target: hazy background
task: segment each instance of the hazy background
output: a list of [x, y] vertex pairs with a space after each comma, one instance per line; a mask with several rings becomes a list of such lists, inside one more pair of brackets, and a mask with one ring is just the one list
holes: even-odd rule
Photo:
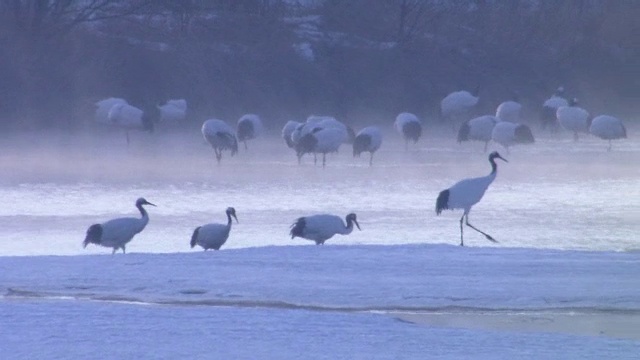
[[247, 111], [260, 114], [268, 125], [277, 128], [289, 119], [303, 119], [311, 113], [333, 115], [350, 124], [378, 122], [389, 123], [400, 111], [410, 111], [429, 121], [436, 117], [439, 100], [452, 90], [480, 88], [481, 100], [479, 113], [493, 112], [496, 105], [518, 90], [526, 114], [536, 114], [542, 101], [559, 85], [565, 85], [569, 97], [579, 96], [584, 107], [594, 114], [607, 113], [635, 121], [640, 93], [640, 31], [640, 2], [631, 0], [513, 1], [475, 0], [444, 1], [436, 0], [323, 1], [263, 0], [7, 0], [0, 2], [0, 126], [6, 129], [84, 128], [93, 121], [94, 101], [110, 96], [123, 97], [136, 106], [161, 103], [169, 98], [187, 98], [189, 105], [188, 127], [213, 116], [234, 121]]

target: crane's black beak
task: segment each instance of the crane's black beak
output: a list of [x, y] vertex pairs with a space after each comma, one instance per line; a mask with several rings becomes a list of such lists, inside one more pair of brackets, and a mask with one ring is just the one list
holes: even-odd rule
[[357, 220], [354, 219], [353, 221], [358, 229], [359, 230], [361, 231], [361, 229]]
[[156, 207], [158, 207], [156, 205], [147, 201], [146, 200], [144, 204], [146, 205], [150, 205]]
[[508, 163], [508, 160], [504, 158], [500, 155], [498, 154], [497, 158], [498, 158]]
[[240, 223], [239, 222], [234, 212], [232, 215], [233, 217], [236, 221], [236, 223]]

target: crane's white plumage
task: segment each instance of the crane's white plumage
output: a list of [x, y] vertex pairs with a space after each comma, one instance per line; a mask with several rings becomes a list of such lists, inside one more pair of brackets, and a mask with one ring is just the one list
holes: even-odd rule
[[355, 136], [353, 129], [348, 126], [344, 123], [338, 120], [333, 117], [327, 116], [314, 116], [316, 115], [308, 117], [304, 126], [300, 130], [299, 136], [301, 137], [319, 128], [325, 129], [329, 128], [333, 128], [341, 130], [343, 135], [342, 143], [353, 143]]
[[486, 191], [490, 185], [495, 179], [497, 174], [497, 165], [495, 162], [496, 157], [505, 161], [508, 161], [501, 157], [499, 153], [494, 151], [489, 156], [489, 161], [492, 167], [492, 171], [489, 175], [481, 177], [463, 179], [455, 184], [451, 187], [440, 192], [436, 202], [436, 214], [439, 215], [444, 210], [461, 209], [465, 211], [460, 219], [460, 231], [461, 241], [460, 245], [464, 247], [463, 236], [463, 222], [466, 217], [466, 225], [479, 232], [485, 236], [489, 241], [497, 242], [493, 237], [471, 225], [468, 219], [468, 215], [472, 207], [481, 200]]
[[262, 134], [263, 130], [263, 124], [261, 119], [258, 115], [254, 114], [245, 114], [238, 120], [237, 125], [237, 137], [238, 141], [243, 142], [246, 150], [247, 148], [247, 141], [256, 138]]
[[374, 154], [380, 147], [382, 143], [382, 134], [379, 128], [375, 126], [370, 126], [362, 129], [356, 136], [353, 145], [353, 153], [354, 157], [359, 156], [363, 152], [370, 152], [370, 158], [369, 165], [372, 166], [372, 159]]
[[414, 145], [419, 140], [422, 134], [422, 123], [416, 115], [406, 112], [404, 112], [397, 115], [394, 123], [394, 127], [398, 133], [402, 136], [405, 141], [405, 150], [408, 150], [409, 141], [413, 141]]
[[153, 132], [154, 126], [154, 121], [149, 114], [134, 106], [124, 103], [118, 102], [111, 107], [108, 114], [108, 119], [111, 125], [117, 126], [124, 129], [126, 133], [127, 144], [130, 144], [129, 131], [132, 130], [137, 130]]
[[345, 137], [345, 129], [334, 127], [324, 128], [316, 127], [312, 132], [302, 136], [296, 145], [296, 150], [298, 158], [298, 162], [300, 162], [303, 155], [307, 153], [322, 154], [323, 158], [322, 164], [324, 168], [326, 164], [326, 154], [328, 153], [337, 152], [344, 141]]
[[323, 168], [326, 163], [326, 153], [337, 152], [341, 144], [350, 142], [353, 130], [341, 122], [332, 117], [326, 116], [310, 116], [305, 123], [297, 126], [293, 131], [291, 135], [291, 140], [297, 153], [299, 163], [303, 155], [307, 153], [313, 153], [315, 159], [315, 155], [319, 153], [323, 154]]
[[112, 125], [111, 121], [109, 118], [109, 113], [112, 107], [117, 104], [127, 104], [127, 101], [121, 98], [116, 98], [113, 97], [101, 100], [95, 103], [96, 106], [95, 119], [97, 123]]
[[500, 103], [496, 110], [496, 117], [502, 121], [517, 122], [520, 120], [520, 115], [522, 107], [520, 103], [515, 100], [511, 100]]
[[294, 148], [297, 141], [295, 142], [293, 141], [292, 136], [293, 133], [296, 129], [297, 128], [303, 124], [301, 122], [293, 121], [288, 121], [284, 126], [281, 133], [282, 137], [289, 148]]
[[197, 227], [194, 231], [190, 243], [191, 249], [197, 245], [201, 246], [205, 251], [209, 249], [219, 250], [222, 245], [226, 242], [229, 236], [232, 225], [232, 216], [238, 222], [235, 209], [232, 207], [226, 208], [227, 224], [211, 223]]
[[112, 253], [121, 248], [124, 254], [126, 252], [125, 248], [127, 243], [131, 241], [134, 236], [139, 233], [145, 228], [149, 221], [149, 217], [142, 205], [155, 205], [140, 197], [136, 202], [136, 206], [143, 217], [139, 218], [128, 217], [112, 219], [104, 223], [91, 225], [87, 231], [85, 239], [83, 243], [84, 248], [90, 243], [106, 247], [114, 248]]
[[578, 141], [578, 133], [588, 133], [590, 124], [590, 114], [584, 109], [578, 106], [577, 107], [578, 99], [572, 99], [568, 106], [563, 106], [558, 108], [556, 114], [559, 123], [564, 129], [573, 133], [574, 135], [574, 140]]
[[360, 229], [357, 219], [356, 214], [351, 213], [346, 216], [346, 226], [342, 219], [338, 216], [329, 214], [321, 214], [303, 217], [298, 218], [291, 226], [290, 234], [292, 239], [298, 237], [314, 241], [317, 245], [321, 245], [336, 234], [347, 235], [353, 231], [354, 224]]
[[590, 126], [589, 131], [592, 135], [596, 136], [609, 142], [608, 151], [612, 150], [611, 149], [611, 140], [626, 138], [627, 136], [626, 127], [625, 129], [624, 125], [621, 120], [615, 117], [607, 115], [600, 115], [593, 118]]
[[232, 156], [236, 154], [238, 150], [238, 145], [234, 129], [224, 121], [217, 119], [209, 119], [204, 122], [201, 129], [204, 139], [210, 144], [214, 150], [218, 163], [220, 163], [222, 156], [222, 152], [225, 150], [229, 150]]
[[165, 104], [157, 106], [160, 111], [160, 121], [164, 123], [174, 124], [182, 122], [186, 119], [187, 109], [187, 103], [185, 99], [170, 99]]
[[543, 129], [548, 128], [553, 131], [557, 128], [558, 124], [556, 116], [557, 109], [564, 106], [568, 106], [569, 102], [563, 97], [564, 93], [564, 87], [559, 87], [554, 94], [543, 103], [542, 111], [541, 116], [541, 126]]
[[457, 139], [458, 143], [471, 140], [482, 141], [485, 143], [484, 149], [485, 153], [489, 143], [492, 139], [492, 132], [495, 126], [499, 121], [497, 117], [490, 115], [486, 115], [474, 118], [467, 121], [462, 124], [459, 130]]
[[514, 123], [506, 121], [498, 121], [494, 127], [491, 134], [492, 140], [501, 145], [508, 151], [510, 146], [518, 144], [527, 144], [535, 142], [531, 129], [527, 125]]
[[442, 119], [450, 121], [455, 128], [458, 122], [466, 121], [469, 117], [472, 111], [479, 101], [479, 97], [477, 95], [477, 89], [473, 94], [467, 91], [461, 90], [463, 91], [456, 91], [449, 94], [441, 100], [440, 107], [440, 112]]

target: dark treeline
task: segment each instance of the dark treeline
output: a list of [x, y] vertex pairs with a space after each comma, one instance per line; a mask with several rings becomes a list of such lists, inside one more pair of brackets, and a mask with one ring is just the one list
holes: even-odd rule
[[585, 107], [626, 116], [639, 108], [630, 100], [640, 98], [640, 29], [640, 2], [632, 0], [505, 1], [479, 0], [440, 1], [432, 0], [329, 0], [319, 1], [244, 0], [3, 0], [0, 4], [0, 122], [4, 128], [82, 127], [90, 123], [94, 101], [107, 97], [123, 97], [136, 106], [156, 105], [170, 98], [186, 98], [189, 103], [191, 124], [213, 116], [235, 121], [241, 114], [254, 111], [276, 126], [289, 119], [303, 119], [311, 113], [334, 115], [349, 122], [389, 122], [400, 111], [410, 111], [428, 119], [436, 116], [438, 101], [451, 90], [480, 88], [483, 109], [489, 111], [517, 90], [524, 105], [535, 106], [563, 84], [571, 95], [580, 96]]

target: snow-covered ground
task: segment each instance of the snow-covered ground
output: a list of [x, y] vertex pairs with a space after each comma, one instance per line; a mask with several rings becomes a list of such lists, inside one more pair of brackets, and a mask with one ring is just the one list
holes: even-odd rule
[[[605, 152], [606, 144], [592, 137], [575, 144], [561, 134], [538, 139], [533, 146], [513, 148], [483, 200], [470, 213], [471, 222], [501, 241], [495, 245], [470, 230], [465, 233], [466, 248], [459, 247], [459, 212], [447, 212], [437, 218], [434, 209], [437, 193], [461, 178], [486, 174], [490, 169], [481, 144], [456, 145], [452, 133], [436, 137], [429, 132], [413, 150], [405, 153], [402, 141], [389, 132], [370, 169], [365, 159], [353, 159], [348, 147], [329, 157], [326, 170], [313, 166], [309, 157], [298, 167], [295, 156], [278, 137], [260, 139], [233, 158], [225, 157], [219, 166], [199, 135], [135, 134], [128, 149], [120, 132], [98, 137], [51, 136], [45, 141], [34, 134], [0, 143], [0, 165], [5, 169], [0, 184], [0, 274], [0, 350], [6, 359], [59, 358], [104, 358], [363, 359], [433, 358], [444, 359], [635, 359], [640, 352], [640, 247], [637, 243], [640, 230], [640, 144], [630, 139], [616, 144], [613, 152]], [[133, 203], [140, 195], [155, 203], [149, 226], [129, 244], [127, 254], [110, 255], [110, 249], [81, 246], [88, 225], [118, 216], [137, 215]], [[324, 247], [288, 237], [289, 225], [299, 216], [322, 212], [344, 215], [355, 210], [363, 230], [329, 239]], [[235, 206], [239, 219], [222, 251], [205, 253], [188, 245], [194, 227], [210, 221], [223, 222], [225, 207]]]
[[[466, 248], [450, 245], [350, 246], [309, 246], [239, 249], [205, 253], [22, 257], [0, 257], [2, 285], [0, 342], [9, 358], [173, 358], [187, 356], [198, 358], [277, 358], [376, 359], [408, 358], [485, 359], [526, 358], [578, 359], [635, 358], [640, 350], [640, 277], [640, 254], [519, 249]], [[591, 316], [595, 324], [592, 334], [578, 336], [568, 330], [557, 332], [554, 319], [570, 326], [573, 315], [578, 326]], [[408, 315], [416, 314], [477, 320], [472, 326], [459, 322], [407, 322]], [[498, 319], [519, 314], [524, 324], [499, 329], [493, 326]], [[548, 330], [527, 331], [526, 322], [549, 322]], [[622, 334], [606, 333], [612, 327], [620, 327]], [[596, 325], [610, 315], [600, 329]]]

